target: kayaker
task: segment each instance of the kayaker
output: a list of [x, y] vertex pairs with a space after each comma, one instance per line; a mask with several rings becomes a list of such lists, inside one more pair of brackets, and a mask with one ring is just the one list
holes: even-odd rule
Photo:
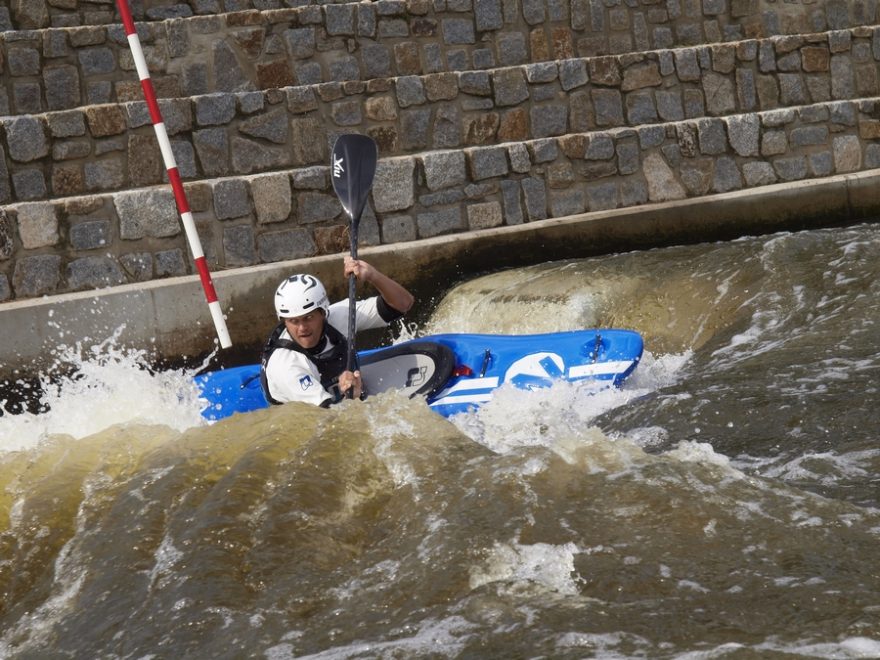
[[[300, 401], [326, 407], [341, 400], [346, 392], [353, 387], [353, 397], [361, 398], [363, 392], [360, 371], [346, 371], [347, 345], [348, 299], [330, 305], [324, 285], [311, 274], [294, 274], [282, 281], [276, 291], [274, 299], [275, 309], [280, 320], [264, 347], [261, 356], [260, 382], [266, 399], [273, 404]], [[380, 328], [403, 316], [413, 306], [414, 298], [408, 290], [365, 261], [346, 256], [344, 263], [344, 278], [352, 274], [360, 281], [370, 283], [380, 295], [356, 302], [356, 326], [358, 330]]]

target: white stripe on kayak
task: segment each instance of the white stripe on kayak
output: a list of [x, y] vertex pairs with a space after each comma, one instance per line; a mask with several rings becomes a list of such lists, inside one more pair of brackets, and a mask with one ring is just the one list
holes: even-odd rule
[[449, 396], [444, 396], [431, 403], [431, 407], [456, 404], [469, 403], [484, 403], [492, 399], [492, 392], [486, 392], [481, 394], [471, 394], [473, 395], [464, 394]]
[[595, 363], [587, 365], [580, 365], [569, 367], [569, 378], [579, 378], [591, 376], [602, 375], [615, 374], [624, 372], [633, 364], [633, 360], [625, 360], [621, 361], [612, 361], [601, 363]]
[[451, 387], [446, 389], [437, 396], [444, 396], [455, 393], [464, 392], [481, 389], [493, 389], [498, 387], [499, 381], [498, 377], [487, 377], [482, 378], [478, 378], [462, 380]]

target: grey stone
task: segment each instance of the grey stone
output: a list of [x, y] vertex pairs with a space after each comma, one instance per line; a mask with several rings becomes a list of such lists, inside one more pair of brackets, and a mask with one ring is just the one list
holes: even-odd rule
[[565, 105], [545, 105], [532, 107], [529, 112], [533, 138], [542, 138], [566, 134], [568, 130], [568, 107]]
[[522, 5], [522, 14], [527, 24], [534, 26], [543, 23], [546, 19], [545, 6], [543, 0], [523, 0]]
[[607, 160], [615, 157], [615, 147], [613, 139], [608, 134], [600, 133], [594, 133], [589, 136], [584, 156], [585, 160]]
[[728, 136], [731, 146], [738, 155], [746, 157], [759, 155], [760, 128], [760, 120], [756, 114], [736, 115], [726, 118]]
[[356, 22], [355, 15], [356, 5], [350, 4], [329, 4], [324, 6], [324, 10], [326, 18], [325, 27], [328, 35], [354, 35]]
[[743, 184], [741, 175], [734, 159], [727, 156], [717, 158], [715, 165], [715, 170], [713, 182], [713, 190], [720, 193], [741, 189]]
[[416, 222], [417, 222], [418, 234], [420, 238], [428, 238], [444, 234], [453, 233], [466, 228], [460, 209], [458, 207], [437, 211], [418, 214]]
[[234, 172], [244, 174], [248, 173], [275, 169], [287, 166], [292, 164], [292, 156], [290, 150], [284, 146], [271, 146], [252, 140], [236, 136], [231, 139], [232, 167]]
[[860, 141], [858, 137], [854, 135], [845, 135], [843, 136], [835, 137], [832, 143], [835, 169], [837, 173], [844, 173], [856, 171], [861, 168], [861, 162], [862, 158]]
[[310, 26], [299, 28], [289, 29], [284, 32], [284, 37], [290, 56], [296, 59], [307, 59], [314, 55], [316, 48], [315, 28]]
[[810, 170], [813, 176], [822, 177], [831, 175], [834, 171], [834, 162], [832, 152], [827, 151], [815, 153], [808, 155], [808, 162]]
[[214, 128], [193, 131], [193, 139], [196, 152], [203, 173], [208, 176], [225, 175], [229, 173], [229, 143], [226, 131], [222, 128]]
[[465, 156], [463, 151], [448, 151], [428, 152], [422, 155], [421, 159], [425, 174], [425, 181], [428, 189], [434, 191], [462, 184], [466, 181]]
[[521, 184], [524, 196], [528, 221], [542, 220], [547, 218], [547, 193], [545, 183], [539, 178], [532, 176], [522, 180]]
[[551, 83], [547, 84], [530, 85], [530, 99], [532, 104], [535, 105], [543, 101], [551, 101], [563, 96], [560, 92], [560, 87], [559, 82], [555, 81]]
[[473, 44], [476, 42], [474, 26], [473, 22], [469, 19], [451, 18], [445, 18], [441, 20], [441, 26], [444, 42], [448, 45], [460, 45]]
[[433, 128], [434, 146], [438, 148], [451, 148], [458, 147], [461, 143], [460, 113], [457, 107], [447, 104], [445, 104], [437, 109]]
[[471, 180], [478, 181], [489, 178], [506, 175], [508, 172], [507, 151], [504, 147], [496, 146], [490, 147], [480, 147], [465, 150], [469, 166]]
[[665, 121], [680, 121], [684, 119], [684, 111], [681, 96], [678, 91], [670, 90], [660, 90], [655, 93], [656, 98], [657, 110], [661, 119]]
[[492, 79], [494, 90], [494, 98], [496, 106], [514, 106], [529, 98], [529, 92], [528, 85], [521, 68], [510, 68], [497, 71], [492, 75]]
[[705, 155], [715, 155], [725, 153], [727, 145], [727, 138], [725, 132], [724, 122], [719, 119], [703, 119], [697, 121], [697, 127], [699, 139], [700, 152]]
[[832, 98], [837, 99], [851, 99], [855, 94], [855, 90], [854, 69], [850, 58], [845, 55], [833, 55], [831, 58], [831, 90]]
[[357, 5], [357, 19], [358, 23], [357, 25], [358, 35], [365, 37], [375, 37], [377, 28], [377, 19], [375, 7], [372, 3], [368, 4], [361, 3]]
[[104, 46], [88, 48], [76, 50], [81, 72], [87, 77], [105, 75], [113, 73], [116, 69], [116, 62], [113, 52], [110, 48]]
[[465, 193], [460, 188], [443, 190], [438, 192], [425, 194], [418, 197], [418, 201], [422, 206], [427, 207], [442, 205], [444, 206], [457, 203], [465, 199]]
[[221, 93], [216, 93], [198, 97], [195, 99], [196, 121], [199, 126], [210, 126], [227, 124], [235, 117], [235, 96], [231, 94]]
[[175, 140], [171, 142], [172, 151], [180, 176], [184, 179], [191, 179], [196, 177], [198, 173], [195, 160], [195, 153], [192, 144], [187, 140]]
[[488, 73], [484, 71], [467, 71], [458, 74], [459, 86], [460, 91], [467, 94], [478, 96], [490, 96], [492, 93], [492, 88], [490, 78]]
[[243, 217], [249, 215], [252, 209], [249, 197], [247, 184], [242, 179], [229, 179], [215, 182], [212, 188], [212, 192], [215, 218], [222, 220]]
[[401, 148], [405, 150], [423, 149], [428, 147], [431, 112], [430, 108], [416, 108], [402, 111], [400, 117], [401, 135]]
[[789, 140], [791, 145], [797, 147], [824, 144], [828, 141], [829, 133], [827, 126], [823, 125], [812, 125], [792, 129], [790, 133]]
[[47, 196], [47, 188], [45, 179], [41, 170], [37, 169], [26, 169], [12, 173], [12, 184], [16, 197], [20, 200], [31, 200], [42, 199]]
[[46, 120], [51, 136], [58, 138], [80, 136], [85, 135], [86, 130], [84, 117], [82, 113], [76, 110], [61, 112], [54, 112], [46, 115]]
[[333, 220], [341, 214], [343, 210], [339, 201], [334, 195], [326, 194], [321, 192], [307, 191], [297, 194], [297, 215], [299, 223], [309, 224]]
[[328, 168], [323, 166], [315, 166], [295, 171], [293, 175], [293, 185], [295, 189], [304, 189], [323, 190], [328, 188]]
[[618, 207], [618, 186], [617, 182], [607, 182], [609, 183], [594, 184], [586, 188], [587, 206], [590, 211], [608, 210], [613, 209]]
[[17, 298], [35, 297], [50, 294], [56, 292], [61, 280], [61, 256], [54, 255], [40, 255], [21, 258], [16, 261], [13, 277], [13, 287]]
[[181, 231], [178, 213], [172, 191], [164, 189], [147, 189], [121, 192], [113, 195], [113, 201], [119, 221], [120, 238], [124, 240], [137, 240], [148, 237], [157, 238], [172, 237], [178, 235]]
[[648, 191], [645, 182], [640, 179], [635, 179], [629, 178], [620, 182], [619, 190], [620, 206], [624, 208], [637, 205], [648, 203]]
[[331, 80], [338, 82], [351, 81], [360, 80], [361, 76], [358, 61], [353, 56], [346, 55], [340, 56], [330, 61], [329, 66], [330, 76]]
[[396, 215], [381, 219], [381, 231], [382, 243], [391, 244], [416, 240], [417, 236], [416, 227], [415, 223], [412, 217], [408, 215]]
[[807, 174], [807, 166], [805, 157], [801, 156], [782, 158], [773, 161], [773, 166], [779, 178], [784, 181], [790, 181], [799, 180], [805, 178]]
[[6, 141], [11, 159], [20, 162], [32, 162], [49, 154], [49, 145], [46, 136], [44, 124], [37, 117], [27, 116], [19, 116], [3, 121], [6, 134]]
[[403, 76], [396, 79], [395, 86], [398, 103], [402, 109], [412, 105], [421, 105], [427, 102], [424, 86], [420, 77], [414, 76]]
[[537, 163], [551, 162], [555, 160], [559, 152], [559, 148], [556, 139], [544, 139], [532, 140], [528, 145], [530, 150], [533, 161]]
[[761, 145], [761, 155], [765, 157], [774, 155], [778, 155], [786, 153], [788, 146], [788, 140], [784, 130], [768, 130], [763, 133]]
[[257, 176], [250, 180], [250, 189], [258, 223], [263, 224], [286, 221], [290, 215], [292, 208], [290, 179], [288, 175], [283, 173]]
[[363, 120], [363, 116], [360, 101], [356, 99], [345, 99], [331, 104], [330, 115], [337, 126], [359, 126]]
[[618, 166], [618, 170], [621, 175], [633, 174], [639, 171], [640, 165], [639, 157], [640, 153], [639, 147], [635, 140], [619, 140], [616, 146], [616, 151]]
[[11, 299], [12, 291], [7, 276], [4, 274], [0, 274], [0, 302], [1, 302]]
[[308, 257], [317, 253], [317, 247], [311, 234], [307, 229], [298, 228], [289, 230], [261, 234], [257, 237], [258, 251], [262, 262], [271, 262]]
[[760, 42], [758, 56], [759, 70], [763, 73], [770, 73], [776, 71], [776, 54], [773, 42], [767, 40]]
[[[4, 204], [11, 201], [12, 193], [10, 184], [8, 168], [6, 164], [5, 151], [0, 144], [0, 205]], [[3, 218], [3, 211], [0, 207], [0, 218]]]
[[586, 203], [584, 195], [584, 191], [579, 188], [559, 190], [550, 191], [550, 216], [556, 218], [580, 214], [586, 210]]
[[34, 249], [56, 245], [59, 241], [58, 220], [55, 208], [50, 202], [38, 202], [18, 205], [18, 231], [22, 246], [26, 249]]
[[525, 144], [519, 142], [511, 144], [507, 147], [511, 168], [514, 172], [521, 173], [528, 173], [531, 168], [531, 162], [528, 149]]
[[370, 43], [366, 43], [362, 45], [362, 61], [365, 73], [365, 77], [369, 79], [386, 77], [390, 77], [392, 72], [391, 63], [391, 53], [388, 47], [382, 44]]
[[600, 127], [619, 126], [624, 124], [623, 107], [621, 94], [618, 90], [610, 89], [592, 89], [590, 93], [595, 109], [595, 118], [596, 124]]
[[295, 67], [295, 73], [297, 81], [301, 85], [315, 85], [323, 82], [323, 74], [321, 69], [321, 65], [317, 62], [309, 62]]
[[521, 198], [522, 197], [520, 184], [518, 181], [506, 179], [501, 182], [503, 208], [505, 224], [510, 225], [522, 224], [523, 220], [523, 216]]
[[641, 149], [646, 150], [661, 145], [665, 141], [666, 133], [664, 126], [651, 126], [639, 128], [637, 133]]
[[643, 171], [647, 183], [649, 199], [653, 202], [659, 202], [686, 198], [686, 191], [675, 178], [673, 171], [660, 155], [656, 153], [648, 153], [643, 160]]
[[855, 126], [857, 123], [857, 113], [856, 106], [851, 103], [836, 103], [831, 105], [830, 112], [830, 119], [832, 123], [844, 126]]
[[771, 164], [763, 161], [751, 162], [743, 164], [743, 175], [745, 180], [746, 186], [753, 187], [774, 184], [777, 180], [776, 175]]
[[757, 94], [753, 70], [742, 68], [738, 68], [736, 72], [736, 81], [737, 99], [742, 110], [754, 110], [757, 106]]
[[780, 73], [778, 77], [780, 94], [779, 99], [783, 105], [794, 105], [807, 104], [809, 100], [804, 83], [803, 78], [800, 74], [786, 73]]
[[240, 132], [253, 137], [262, 138], [278, 144], [286, 144], [289, 138], [289, 130], [288, 115], [284, 109], [279, 109], [268, 113], [258, 115], [241, 123], [238, 128]]
[[379, 18], [377, 33], [378, 39], [382, 41], [389, 41], [398, 38], [406, 38], [410, 36], [409, 27], [408, 22], [400, 18], [383, 18]]
[[40, 84], [36, 82], [23, 82], [17, 81], [12, 83], [13, 91], [13, 100], [16, 111], [21, 114], [29, 113], [34, 114], [42, 112], [43, 110]]
[[94, 221], [82, 222], [70, 227], [69, 234], [69, 239], [72, 246], [75, 250], [88, 250], [97, 249], [105, 247], [109, 244], [110, 236], [110, 223], [106, 220], [98, 220]]
[[155, 253], [155, 272], [157, 277], [176, 276], [181, 276], [187, 274], [187, 262], [181, 249], [172, 249], [170, 250], [160, 251]]
[[265, 106], [265, 98], [262, 92], [258, 91], [244, 92], [236, 94], [236, 98], [239, 112], [243, 114], [251, 114], [262, 111]]
[[539, 83], [544, 83], [553, 81], [558, 78], [559, 72], [556, 62], [539, 62], [529, 64], [525, 66], [525, 72], [527, 81], [532, 84]]
[[122, 284], [126, 279], [118, 263], [110, 257], [96, 257], [78, 258], [67, 265], [66, 277], [69, 289], [76, 291], [77, 290], [95, 289]]
[[77, 107], [81, 101], [81, 97], [78, 74], [75, 67], [66, 64], [43, 69], [43, 79], [47, 105], [49, 110], [59, 110]]
[[487, 229], [503, 225], [503, 216], [500, 203], [495, 201], [489, 202], [471, 204], [467, 206], [467, 217], [469, 229], [474, 230]]
[[378, 213], [383, 213], [391, 211], [405, 210], [412, 206], [415, 198], [414, 185], [415, 159], [411, 157], [400, 157], [380, 160], [377, 166], [373, 187], [374, 210]]
[[502, 9], [500, 0], [474, 0], [474, 14], [477, 31], [482, 32], [501, 29], [503, 23]]
[[685, 117], [690, 118], [702, 117], [706, 114], [705, 109], [703, 95], [701, 91], [696, 89], [686, 89], [684, 92], [684, 103]]
[[234, 92], [252, 90], [255, 86], [243, 69], [234, 50], [226, 40], [217, 40], [212, 45], [213, 66], [215, 82], [215, 89], [220, 92]]
[[652, 93], [648, 91], [642, 92], [634, 92], [626, 95], [626, 110], [628, 119], [630, 124], [635, 125], [656, 122], [658, 117]]
[[830, 116], [829, 110], [827, 106], [808, 106], [797, 109], [798, 116], [803, 123], [812, 123], [827, 122]]
[[701, 78], [701, 73], [695, 50], [691, 48], [686, 48], [675, 51], [675, 64], [678, 78], [680, 82], [699, 82]]
[[736, 110], [736, 100], [734, 82], [726, 76], [718, 74], [714, 72], [706, 72], [702, 80], [702, 87], [709, 113], [716, 116], [729, 114]]
[[498, 55], [498, 61], [501, 66], [511, 66], [523, 64], [528, 62], [528, 52], [525, 35], [519, 32], [502, 32], [497, 35], [496, 40]]
[[865, 159], [864, 161], [865, 167], [871, 169], [880, 167], [880, 144], [867, 144], [865, 151]]
[[559, 63], [559, 77], [563, 90], [568, 91], [586, 85], [589, 79], [585, 60], [580, 59], [578, 60], [564, 60]]
[[257, 262], [253, 227], [249, 225], [237, 225], [224, 228], [223, 233], [223, 250], [226, 267], [236, 267], [252, 265]]
[[111, 190], [121, 188], [125, 181], [125, 168], [121, 157], [114, 157], [95, 162], [87, 162], [84, 166], [84, 178], [86, 189], [90, 191]]

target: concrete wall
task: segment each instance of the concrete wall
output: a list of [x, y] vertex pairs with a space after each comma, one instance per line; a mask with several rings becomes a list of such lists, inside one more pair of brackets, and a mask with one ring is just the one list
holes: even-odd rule
[[[401, 247], [440, 236], [472, 237], [473, 232], [520, 228], [549, 219], [621, 211], [615, 222], [645, 227], [639, 246], [664, 240], [666, 229], [633, 221], [640, 208], [740, 191], [765, 197], [804, 182], [833, 185], [880, 166], [880, 36], [877, 1], [657, 0], [421, 0], [318, 4], [275, 0], [194, 0], [178, 3], [143, 0], [132, 4], [171, 142], [209, 262], [216, 271], [336, 254], [347, 249], [346, 219], [329, 183], [327, 163], [334, 138], [345, 131], [370, 134], [380, 146], [380, 163], [370, 204], [360, 227], [363, 245]], [[13, 302], [55, 294], [146, 283], [190, 274], [191, 262], [134, 68], [113, 3], [75, 0], [15, 0], [0, 10], [0, 312]], [[791, 222], [789, 208], [767, 204], [759, 216], [767, 229]], [[869, 204], [844, 205], [831, 214], [875, 212]], [[699, 235], [700, 217], [687, 219], [689, 233]], [[742, 227], [753, 227], [753, 217], [742, 217]]]

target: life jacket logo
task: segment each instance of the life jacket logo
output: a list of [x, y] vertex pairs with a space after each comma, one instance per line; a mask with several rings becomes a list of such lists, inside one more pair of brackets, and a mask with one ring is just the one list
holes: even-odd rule
[[305, 375], [299, 379], [299, 384], [300, 382], [301, 387], [304, 391], [308, 389], [313, 385], [313, 381], [310, 375]]
[[334, 178], [339, 178], [344, 171], [343, 164], [343, 158], [341, 157], [337, 158], [334, 154], [333, 170], [333, 174]]

